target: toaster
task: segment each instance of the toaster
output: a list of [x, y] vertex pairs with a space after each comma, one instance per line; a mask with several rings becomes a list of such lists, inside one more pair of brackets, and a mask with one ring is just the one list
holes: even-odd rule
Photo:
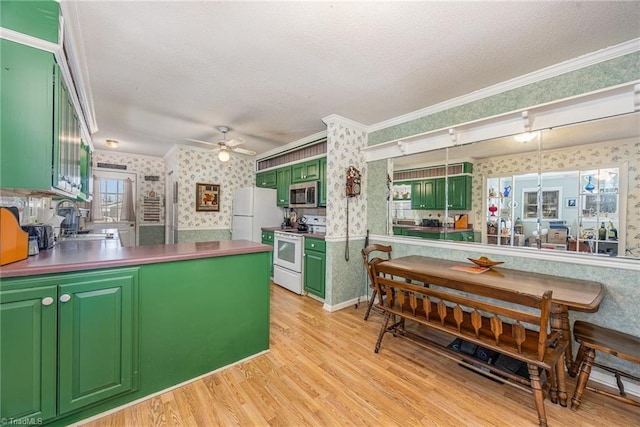
[[49, 224], [36, 223], [38, 224], [31, 224], [22, 226], [23, 230], [28, 233], [29, 237], [36, 236], [37, 238], [39, 250], [48, 249], [53, 247], [55, 243], [54, 231], [52, 226]]

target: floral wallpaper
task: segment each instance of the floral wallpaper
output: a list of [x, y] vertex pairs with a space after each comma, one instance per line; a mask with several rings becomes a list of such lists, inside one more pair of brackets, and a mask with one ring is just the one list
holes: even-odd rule
[[[230, 227], [232, 213], [231, 206], [234, 189], [255, 185], [254, 161], [240, 156], [232, 156], [228, 162], [224, 163], [220, 162], [215, 154], [208, 151], [195, 150], [184, 147], [179, 149], [175, 155], [178, 178], [178, 229], [188, 228], [215, 229]], [[220, 212], [195, 212], [195, 191], [197, 183], [220, 184]]]
[[367, 136], [366, 132], [344, 123], [337, 118], [328, 121], [327, 128], [328, 132], [327, 141], [327, 207], [326, 211], [327, 221], [327, 236], [334, 237], [341, 237], [346, 236], [347, 212], [347, 197], [345, 192], [346, 174], [348, 166], [353, 166], [360, 171], [362, 178], [362, 188], [360, 196], [349, 198], [348, 204], [349, 210], [349, 236], [362, 236], [366, 235], [367, 209], [367, 192], [366, 188], [367, 166], [360, 148], [366, 146]]
[[[634, 138], [621, 141], [610, 141], [577, 147], [545, 151], [540, 155], [540, 171], [553, 171], [571, 169], [585, 169], [601, 166], [610, 166], [628, 164], [628, 175], [626, 225], [626, 248], [640, 248], [640, 139]], [[482, 223], [483, 179], [487, 177], [504, 176], [521, 173], [537, 172], [538, 156], [537, 151], [526, 155], [515, 155], [475, 161], [473, 171], [473, 191], [472, 195], [474, 224]]]
[[[136, 155], [127, 153], [109, 152], [101, 150], [95, 150], [93, 157], [94, 170], [99, 169], [95, 166], [99, 163], [105, 163], [123, 165], [127, 166], [126, 172], [133, 173], [137, 173], [137, 197], [135, 209], [137, 220], [142, 223], [143, 217], [143, 204], [144, 198], [150, 191], [154, 191], [157, 195], [161, 197], [161, 206], [164, 207], [165, 177], [165, 168], [164, 159], [157, 157]], [[145, 181], [145, 176], [159, 176], [159, 181]], [[164, 222], [164, 209], [160, 209], [160, 223]], [[117, 171], [110, 169], [102, 169], [100, 170]]]

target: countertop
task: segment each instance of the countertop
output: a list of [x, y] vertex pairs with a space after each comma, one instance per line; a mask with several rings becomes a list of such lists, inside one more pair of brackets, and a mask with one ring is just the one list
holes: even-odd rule
[[270, 227], [262, 227], [261, 230], [264, 231], [277, 231], [294, 233], [305, 237], [310, 237], [323, 240], [325, 239], [326, 233], [297, 233], [297, 228], [292, 228]]
[[58, 242], [52, 249], [40, 251], [38, 255], [28, 257], [27, 259], [0, 267], [0, 278], [17, 277], [127, 266], [206, 258], [271, 251], [272, 246], [243, 240], [237, 240], [174, 244], [166, 245], [152, 245], [132, 247], [121, 247], [117, 239], [107, 239], [105, 240], [70, 241]]

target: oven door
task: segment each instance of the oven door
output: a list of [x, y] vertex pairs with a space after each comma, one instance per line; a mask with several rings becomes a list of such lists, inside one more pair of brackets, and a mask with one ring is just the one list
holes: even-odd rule
[[274, 265], [288, 269], [295, 272], [302, 272], [302, 236], [289, 233], [284, 233], [274, 232]]

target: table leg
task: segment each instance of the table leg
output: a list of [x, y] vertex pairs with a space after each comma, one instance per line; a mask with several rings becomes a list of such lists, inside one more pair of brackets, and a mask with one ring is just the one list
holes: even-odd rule
[[562, 304], [552, 303], [551, 306], [550, 319], [550, 323], [552, 330], [559, 331], [563, 334], [563, 338], [569, 342], [565, 352], [565, 364], [567, 371], [571, 372], [573, 361], [572, 351], [571, 334], [568, 312], [568, 307]]

